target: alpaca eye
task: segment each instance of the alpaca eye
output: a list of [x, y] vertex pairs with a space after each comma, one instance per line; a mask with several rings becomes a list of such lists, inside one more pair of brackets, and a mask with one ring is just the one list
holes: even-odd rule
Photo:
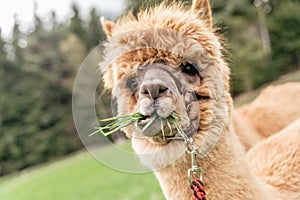
[[130, 84], [130, 88], [133, 90], [135, 90], [137, 87], [137, 82], [136, 81], [132, 81]]
[[137, 81], [133, 78], [129, 78], [126, 84], [127, 88], [129, 88], [133, 91], [136, 90], [137, 86], [138, 86]]
[[182, 69], [182, 72], [188, 75], [192, 76], [197, 74], [198, 72], [198, 71], [195, 66], [189, 63], [185, 63], [187, 64], [183, 64], [181, 65]]

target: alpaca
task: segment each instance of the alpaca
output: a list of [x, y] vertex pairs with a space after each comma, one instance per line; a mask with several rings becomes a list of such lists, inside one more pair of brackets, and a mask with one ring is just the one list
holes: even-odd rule
[[234, 115], [234, 124], [236, 132], [240, 139], [243, 144], [247, 150], [249, 149], [263, 139], [268, 137], [279, 131], [300, 117], [300, 83], [294, 82], [279, 85], [275, 85], [269, 86], [261, 91], [259, 95], [254, 101], [249, 104], [235, 110]]
[[[185, 117], [180, 123], [189, 138], [193, 138], [193, 143], [198, 149], [196, 164], [204, 170], [204, 181], [207, 198], [212, 200], [229, 199], [253, 200], [258, 199], [277, 199], [273, 192], [283, 187], [276, 187], [260, 177], [254, 171], [238, 138], [234, 131], [232, 119], [233, 106], [230, 94], [229, 81], [230, 71], [222, 56], [222, 47], [213, 27], [210, 4], [208, 0], [194, 0], [190, 9], [180, 3], [162, 4], [138, 13], [137, 18], [130, 14], [119, 19], [116, 24], [109, 21], [102, 20], [102, 25], [109, 40], [104, 44], [105, 52], [103, 60], [100, 64], [100, 68], [103, 73], [104, 86], [109, 89], [117, 100], [119, 115], [139, 112], [145, 117], [135, 126], [131, 125], [122, 129], [131, 140], [133, 149], [138, 155], [142, 163], [152, 168], [159, 182], [166, 199], [171, 200], [177, 199], [184, 200], [193, 199], [193, 193], [190, 188], [187, 176], [187, 171], [192, 165], [189, 153], [185, 151], [186, 145], [182, 140], [171, 140], [178, 134], [171, 126], [170, 131], [165, 124], [161, 124], [153, 117], [153, 113], [163, 118], [170, 116], [174, 112]], [[287, 164], [293, 174], [300, 173], [299, 169], [290, 167], [288, 162], [293, 160], [278, 160], [279, 167], [281, 162]], [[145, 122], [153, 120], [151, 126], [145, 128]], [[141, 128], [146, 130], [142, 133], [138, 132]], [[275, 173], [271, 179], [278, 178]], [[294, 158], [299, 160], [299, 156]]]
[[253, 147], [247, 154], [248, 159], [256, 174], [266, 183], [273, 186], [273, 190], [275, 194], [278, 199], [300, 199], [300, 154], [299, 148], [300, 140], [300, 117], [296, 121], [285, 128], [278, 133], [275, 134]]
[[[255, 145], [264, 139], [264, 137], [255, 129], [253, 124], [248, 120], [247, 119], [244, 115], [239, 112], [239, 109], [234, 109], [232, 117], [234, 128], [237, 135], [245, 150], [247, 151], [253, 147]], [[250, 108], [252, 107], [250, 106], [249, 106]]]

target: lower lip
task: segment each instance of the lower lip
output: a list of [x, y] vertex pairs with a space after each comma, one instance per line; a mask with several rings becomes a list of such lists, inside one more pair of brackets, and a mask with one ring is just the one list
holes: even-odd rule
[[147, 129], [146, 129], [142, 132], [140, 132], [141, 134], [145, 136], [152, 137], [158, 134], [161, 130], [160, 120], [157, 117], [154, 121], [153, 118], [153, 117], [151, 117], [147, 119], [137, 123], [137, 125], [138, 131], [142, 131], [148, 123], [152, 120], [153, 120], [151, 124], [151, 125], [148, 126]]

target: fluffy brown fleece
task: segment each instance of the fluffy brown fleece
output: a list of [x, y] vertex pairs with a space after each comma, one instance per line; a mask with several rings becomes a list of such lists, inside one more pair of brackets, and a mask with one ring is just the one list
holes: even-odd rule
[[234, 115], [234, 124], [236, 132], [240, 139], [242, 143], [246, 148], [247, 150], [249, 149], [263, 139], [268, 137], [276, 133], [287, 126], [300, 117], [300, 82], [292, 82], [279, 85], [275, 85], [269, 86], [261, 91], [259, 95], [254, 101], [249, 104], [235, 110]]
[[300, 117], [295, 122], [288, 126], [278, 133], [270, 137], [253, 147], [247, 154], [249, 161], [255, 172], [260, 178], [264, 182], [273, 187], [272, 190], [278, 199], [300, 199], [300, 153], [299, 149], [300, 139]]
[[[118, 98], [118, 111], [119, 115], [137, 112], [139, 105], [139, 96], [125, 87], [129, 79], [137, 72], [139, 67], [159, 62], [180, 72], [180, 65], [190, 59], [194, 61], [196, 65], [201, 67], [202, 71], [195, 75], [193, 80], [201, 80], [191, 82], [197, 95], [204, 98], [199, 98], [198, 103], [200, 112], [199, 131], [193, 135], [194, 144], [198, 146], [202, 154], [198, 156], [197, 165], [202, 167], [204, 171], [204, 182], [207, 194], [207, 199], [213, 200], [228, 199], [254, 200], [276, 199], [273, 193], [282, 187], [276, 187], [255, 174], [233, 129], [232, 116], [232, 99], [230, 95], [229, 80], [230, 71], [222, 56], [222, 47], [212, 25], [211, 8], [208, 0], [193, 0], [192, 9], [178, 3], [162, 4], [149, 9], [140, 11], [137, 18], [130, 15], [123, 17], [115, 24], [111, 22], [101, 21], [107, 35], [110, 39], [105, 44], [105, 55], [101, 67], [106, 88], [112, 89], [112, 95]], [[155, 174], [160, 184], [166, 199], [173, 200], [179, 199], [183, 200], [194, 199], [187, 178], [187, 171], [191, 166], [190, 156], [187, 152], [174, 162], [170, 163], [176, 153], [185, 147], [182, 141], [173, 141], [166, 143], [157, 143], [150, 137], [135, 137], [133, 126], [123, 129], [131, 139], [133, 148], [139, 155], [154, 153], [147, 157], [140, 156], [142, 162], [155, 170]], [[291, 170], [299, 170], [291, 165], [293, 160], [286, 160], [277, 160], [279, 167], [283, 162]], [[180, 33], [186, 37], [181, 37], [172, 32]], [[275, 173], [273, 179], [278, 178]], [[299, 156], [293, 158], [300, 160]], [[266, 170], [272, 172], [272, 168]], [[290, 184], [286, 183], [282, 188]], [[161, 30], [168, 30], [168, 32], [160, 31]], [[284, 147], [287, 151], [289, 146]], [[174, 51], [178, 53], [169, 53]]]

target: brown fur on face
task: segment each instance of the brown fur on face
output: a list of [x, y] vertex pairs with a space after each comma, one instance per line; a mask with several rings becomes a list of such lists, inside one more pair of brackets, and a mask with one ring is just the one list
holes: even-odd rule
[[[254, 172], [247, 159], [243, 148], [234, 132], [232, 120], [232, 101], [229, 91], [229, 69], [222, 57], [222, 47], [212, 25], [211, 10], [208, 0], [194, 0], [192, 8], [188, 8], [178, 3], [162, 4], [149, 9], [140, 11], [137, 18], [130, 15], [124, 17], [115, 24], [103, 22], [106, 32], [110, 38], [105, 44], [105, 55], [104, 60], [101, 64], [105, 85], [108, 89], [112, 89], [112, 95], [118, 98], [118, 113], [122, 115], [134, 112], [145, 106], [151, 110], [153, 108], [146, 102], [142, 103], [143, 95], [148, 95], [154, 100], [152, 95], [158, 93], [160, 87], [166, 97], [170, 100], [169, 104], [175, 102], [165, 88], [173, 83], [174, 79], [167, 77], [163, 82], [161, 76], [147, 76], [154, 79], [155, 85], [148, 85], [152, 82], [142, 77], [136, 90], [127, 86], [131, 79], [137, 76], [139, 69], [145, 66], [153, 67], [164, 66], [175, 71], [185, 77], [185, 81], [189, 83], [198, 97], [197, 105], [200, 113], [199, 130], [192, 135], [194, 143], [199, 149], [197, 156], [197, 165], [202, 167], [204, 171], [204, 182], [208, 200], [227, 199], [256, 200], [261, 199], [275, 199], [273, 192], [278, 189], [273, 185], [261, 180]], [[182, 141], [172, 141], [168, 143], [158, 143], [149, 137], [155, 137], [151, 134], [144, 137], [131, 137], [133, 148], [140, 158], [141, 162], [153, 169], [167, 199], [171, 200], [175, 199], [186, 200], [194, 198], [187, 179], [187, 171], [191, 166], [190, 154], [184, 151], [186, 146]], [[185, 76], [181, 66], [186, 63], [192, 64], [200, 69], [194, 76]], [[165, 116], [172, 110], [178, 111], [178, 106], [166, 105]], [[134, 131], [133, 127], [128, 127], [123, 129], [129, 137]], [[300, 173], [298, 168], [290, 168], [293, 173]], [[176, 90], [180, 91], [180, 87], [176, 84]], [[147, 82], [147, 89], [142, 89]], [[288, 165], [294, 160], [287, 160]], [[159, 72], [153, 70], [154, 74]], [[180, 104], [184, 101], [178, 100]]]
[[[180, 59], [176, 56], [182, 56], [195, 59], [200, 56], [201, 51], [205, 53], [202, 60], [201, 67], [207, 67], [208, 64], [206, 60], [212, 59], [214, 65], [220, 65], [224, 80], [228, 83], [229, 77], [229, 70], [224, 62], [222, 58], [222, 47], [210, 24], [206, 24], [206, 20], [199, 19], [199, 12], [190, 12], [190, 8], [185, 8], [181, 3], [174, 3], [170, 5], [164, 4], [139, 13], [137, 19], [131, 15], [125, 16], [118, 21], [112, 28], [113, 32], [108, 31], [113, 40], [106, 44], [106, 49], [107, 55], [102, 68], [105, 72], [104, 77], [106, 87], [111, 88], [116, 80], [123, 74], [121, 72], [117, 74], [113, 73], [114, 66], [110, 66], [114, 61], [108, 59], [116, 59], [120, 55], [124, 55], [120, 59], [119, 63], [124, 65], [123, 59], [132, 62], [125, 66], [119, 67], [131, 69], [146, 62], [150, 63], [152, 58], [156, 60], [162, 58], [174, 63]], [[178, 38], [172, 41], [167, 38], [185, 36], [183, 39]], [[177, 55], [171, 55], [172, 49]], [[195, 46], [195, 40], [199, 45]], [[137, 30], [148, 30], [142, 32]], [[162, 51], [167, 49], [167, 53]], [[230, 89], [227, 85], [226, 89]], [[202, 50], [197, 48], [204, 48]]]
[[[137, 71], [138, 67], [157, 62], [162, 62], [180, 71], [180, 65], [187, 62], [195, 64], [202, 70], [201, 75], [202, 83], [197, 85], [193, 85], [197, 95], [206, 97], [199, 101], [199, 108], [201, 117], [199, 126], [201, 134], [206, 134], [205, 142], [202, 146], [203, 155], [214, 145], [225, 123], [224, 119], [228, 119], [227, 113], [224, 109], [231, 109], [231, 107], [226, 107], [225, 104], [231, 104], [231, 98], [229, 94], [229, 69], [222, 58], [222, 47], [212, 28], [203, 20], [199, 19], [199, 14], [177, 3], [169, 5], [164, 4], [139, 13], [137, 18], [133, 18], [132, 16], [124, 17], [115, 24], [112, 34], [112, 36], [105, 45], [106, 49], [106, 53], [105, 60], [101, 63], [105, 85], [108, 88], [112, 88], [112, 92], [114, 96], [118, 96], [120, 100], [119, 109], [119, 114], [127, 114], [134, 110], [128, 110], [127, 106], [122, 106], [129, 102], [130, 93], [125, 94], [127, 90], [121, 88], [126, 81], [122, 79], [129, 74], [133, 74]], [[128, 128], [128, 130], [124, 129], [127, 135], [134, 130]], [[120, 92], [124, 98], [119, 97]], [[136, 107], [131, 105], [130, 107], [137, 109]], [[166, 20], [161, 20], [164, 16]]]

